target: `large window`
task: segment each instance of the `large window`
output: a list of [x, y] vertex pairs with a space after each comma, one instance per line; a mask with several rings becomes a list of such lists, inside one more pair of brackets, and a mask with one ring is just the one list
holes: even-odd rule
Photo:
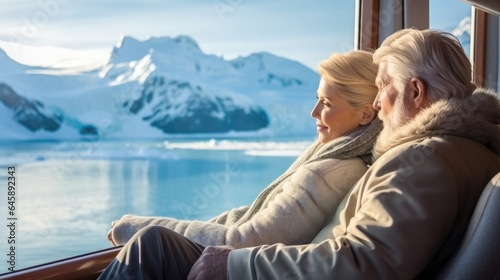
[[[208, 219], [225, 210], [250, 203], [264, 187], [284, 171], [315, 137], [314, 120], [308, 115], [315, 101], [318, 78], [316, 65], [332, 53], [349, 51], [354, 48], [355, 1], [245, 1], [241, 0], [177, 1], [42, 0], [10, 0], [2, 2], [0, 14], [0, 147], [1, 219], [15, 218], [15, 226], [0, 239], [1, 252], [9, 250], [8, 238], [15, 239], [14, 262], [4, 253], [0, 259], [0, 273], [111, 246], [105, 237], [111, 222], [124, 214], [168, 216], [183, 219]], [[8, 177], [15, 177], [14, 203], [11, 212], [6, 198]]]
[[461, 43], [466, 53], [470, 58], [471, 13], [471, 6], [459, 0], [430, 0], [429, 4], [430, 12], [430, 22], [429, 27], [433, 29], [440, 29], [451, 33], [457, 37]]

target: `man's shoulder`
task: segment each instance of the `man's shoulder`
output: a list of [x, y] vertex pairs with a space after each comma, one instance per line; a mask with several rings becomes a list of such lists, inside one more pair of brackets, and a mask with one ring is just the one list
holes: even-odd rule
[[435, 135], [412, 140], [392, 148], [382, 155], [374, 164], [370, 173], [387, 176], [394, 175], [399, 178], [409, 179], [418, 181], [424, 179], [423, 177], [438, 177], [442, 179], [445, 177], [451, 178], [468, 174], [472, 176], [474, 172], [481, 172], [481, 170], [497, 170], [500, 166], [499, 157], [495, 154], [487, 147], [481, 143], [467, 138], [449, 135]]
[[454, 154], [457, 152], [463, 152], [473, 150], [480, 150], [486, 153], [492, 153], [485, 145], [477, 141], [463, 137], [451, 135], [434, 135], [430, 136], [423, 136], [393, 147], [381, 156], [377, 161], [381, 160], [381, 162], [404, 156], [415, 159], [419, 158], [422, 160], [430, 160], [436, 157], [446, 157], [450, 153]]

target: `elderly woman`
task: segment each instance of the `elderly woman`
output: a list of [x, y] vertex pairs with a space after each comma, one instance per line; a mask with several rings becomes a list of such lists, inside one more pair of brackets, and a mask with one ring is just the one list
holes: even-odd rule
[[[173, 277], [185, 278], [198, 253], [198, 249], [210, 245], [229, 245], [235, 248], [255, 246], [264, 244], [283, 243], [288, 245], [309, 243], [332, 219], [340, 203], [355, 183], [366, 171], [372, 160], [371, 151], [381, 127], [381, 121], [376, 118], [376, 112], [372, 105], [378, 91], [375, 83], [378, 67], [372, 63], [372, 53], [364, 51], [354, 51], [344, 54], [335, 54], [318, 64], [321, 77], [317, 92], [317, 102], [311, 114], [316, 121], [318, 136], [316, 141], [280, 176], [264, 189], [251, 205], [228, 211], [208, 221], [188, 221], [162, 217], [145, 217], [126, 215], [114, 222], [107, 238], [114, 244], [124, 244], [132, 238], [108, 269], [101, 277], [120, 277], [117, 271], [132, 269], [135, 276], [151, 269], [172, 270], [165, 267], [155, 267], [155, 262], [143, 261], [142, 252], [153, 258], [160, 256], [151, 253], [164, 245], [173, 250], [172, 244], [164, 244], [175, 231], [196, 243], [193, 258], [181, 259], [175, 266], [180, 269], [172, 274], [164, 274]], [[139, 254], [142, 259], [141, 263], [133, 264], [134, 260], [139, 262]]]

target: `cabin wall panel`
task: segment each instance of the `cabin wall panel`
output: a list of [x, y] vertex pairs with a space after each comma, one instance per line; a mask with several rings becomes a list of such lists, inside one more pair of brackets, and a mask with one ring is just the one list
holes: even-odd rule
[[498, 16], [495, 16], [489, 13], [486, 23], [487, 27], [486, 34], [487, 41], [486, 42], [486, 60], [485, 71], [486, 75], [485, 80], [485, 87], [492, 88], [498, 91], [499, 87], [499, 58], [499, 20]]

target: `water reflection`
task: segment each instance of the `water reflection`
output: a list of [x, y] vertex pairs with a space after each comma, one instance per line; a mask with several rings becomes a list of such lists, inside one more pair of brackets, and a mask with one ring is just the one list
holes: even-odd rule
[[[109, 247], [106, 235], [112, 221], [125, 214], [166, 216], [184, 219], [196, 219], [205, 220], [233, 207], [249, 204], [259, 192], [290, 165], [295, 157], [262, 157], [249, 155], [243, 150], [166, 150], [162, 145], [150, 144], [118, 145], [114, 143], [100, 143], [92, 147], [91, 151], [80, 148], [81, 153], [77, 153], [77, 143], [33, 143], [14, 147], [0, 147], [1, 167], [9, 161], [16, 163], [18, 188], [17, 199], [18, 204], [17, 253], [17, 269]], [[1, 261], [0, 272], [7, 272], [7, 266], [5, 261]], [[6, 210], [6, 201], [0, 201], [0, 206]], [[139, 157], [139, 152], [147, 155]]]

